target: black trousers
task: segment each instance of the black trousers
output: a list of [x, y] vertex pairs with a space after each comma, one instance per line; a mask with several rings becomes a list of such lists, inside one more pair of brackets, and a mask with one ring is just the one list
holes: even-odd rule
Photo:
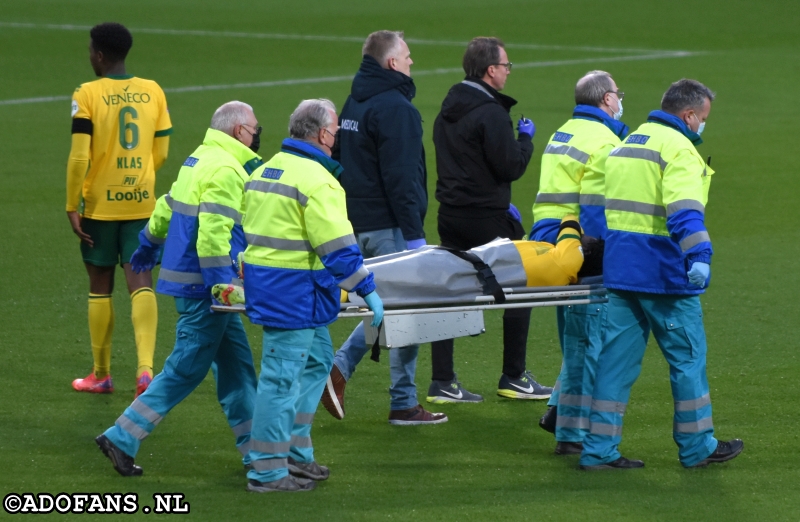
[[[522, 239], [525, 233], [521, 224], [506, 214], [487, 217], [443, 214], [440, 209], [438, 216], [438, 231], [442, 245], [451, 248], [466, 250], [485, 244], [499, 237], [510, 239]], [[531, 308], [522, 309], [506, 309], [503, 318], [503, 373], [512, 378], [518, 378], [526, 369], [526, 346], [529, 328]], [[454, 339], [432, 342], [432, 380], [449, 381], [455, 377], [453, 359]]]

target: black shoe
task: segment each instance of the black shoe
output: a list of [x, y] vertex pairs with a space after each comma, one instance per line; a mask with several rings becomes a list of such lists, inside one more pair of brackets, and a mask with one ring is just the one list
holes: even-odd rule
[[743, 449], [743, 441], [740, 439], [734, 439], [728, 442], [718, 441], [717, 447], [714, 452], [705, 459], [697, 464], [691, 467], [695, 468], [700, 467], [705, 467], [711, 463], [721, 463], [733, 459], [741, 453]]
[[248, 480], [247, 490], [251, 492], [261, 493], [274, 492], [299, 492], [310, 491], [316, 488], [316, 484], [313, 480], [298, 478], [289, 475], [280, 479], [265, 483], [252, 479]]
[[134, 459], [125, 453], [104, 435], [100, 434], [95, 441], [106, 457], [110, 459], [116, 471], [123, 476], [141, 476], [143, 472], [142, 468], [134, 464]]
[[557, 455], [571, 455], [580, 454], [583, 449], [583, 444], [580, 442], [557, 442], [557, 444], [554, 453]]
[[557, 406], [551, 406], [546, 412], [539, 420], [539, 427], [548, 432], [554, 434], [556, 430], [557, 412]]
[[581, 465], [579, 469], [586, 470], [593, 470], [616, 469], [631, 469], [644, 467], [644, 462], [640, 460], [630, 460], [624, 457], [621, 457], [616, 460], [609, 463], [591, 466]]
[[320, 465], [315, 461], [308, 463], [302, 463], [295, 461], [292, 457], [288, 457], [288, 467], [290, 475], [294, 477], [305, 478], [317, 481], [327, 480], [329, 476], [329, 467]]

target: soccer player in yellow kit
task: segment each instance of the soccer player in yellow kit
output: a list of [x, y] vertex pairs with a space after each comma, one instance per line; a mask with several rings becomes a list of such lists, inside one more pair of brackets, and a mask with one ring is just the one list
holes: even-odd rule
[[157, 304], [150, 271], [137, 274], [131, 270], [130, 257], [139, 245], [138, 234], [145, 226], [155, 206], [155, 173], [166, 160], [172, 128], [164, 92], [155, 82], [128, 75], [125, 69], [125, 59], [132, 45], [132, 35], [119, 23], [103, 23], [90, 30], [89, 58], [94, 72], [100, 79], [83, 84], [75, 90], [72, 100], [72, 145], [67, 167], [67, 216], [73, 231], [81, 240], [80, 246], [90, 283], [88, 309], [89, 327], [94, 362], [93, 371], [86, 378], [73, 380], [74, 390], [97, 393], [109, 393], [114, 390], [110, 372], [111, 340], [114, 323], [112, 296], [116, 264], [123, 268], [131, 298], [132, 316], [138, 359], [136, 396], [143, 392], [151, 382], [157, 325]]

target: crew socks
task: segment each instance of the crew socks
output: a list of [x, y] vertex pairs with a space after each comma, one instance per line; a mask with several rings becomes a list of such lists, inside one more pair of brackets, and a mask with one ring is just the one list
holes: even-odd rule
[[90, 293], [88, 301], [88, 311], [89, 329], [94, 362], [94, 375], [100, 381], [110, 373], [111, 342], [114, 325], [114, 317], [112, 296], [108, 294], [94, 294]]
[[157, 300], [154, 292], [151, 288], [145, 287], [137, 290], [131, 294], [131, 317], [133, 325], [138, 360], [137, 379], [145, 372], [152, 373], [158, 319]]

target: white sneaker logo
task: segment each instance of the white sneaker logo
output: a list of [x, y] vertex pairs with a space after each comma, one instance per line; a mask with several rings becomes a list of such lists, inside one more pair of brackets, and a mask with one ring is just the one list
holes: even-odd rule
[[442, 389], [440, 391], [456, 399], [461, 399], [463, 396], [463, 394], [461, 390], [458, 391], [458, 394], [454, 394], [446, 391]]
[[526, 393], [533, 393], [533, 385], [531, 384], [526, 388], [520, 386], [512, 383], [508, 383], [512, 386]]

